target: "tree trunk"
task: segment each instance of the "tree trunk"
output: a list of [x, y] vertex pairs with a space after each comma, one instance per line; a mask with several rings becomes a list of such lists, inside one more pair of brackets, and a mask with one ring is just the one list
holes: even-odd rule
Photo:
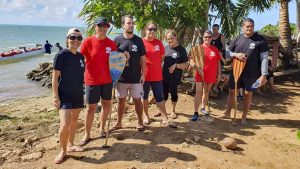
[[297, 18], [297, 28], [296, 26], [297, 30], [296, 29], [297, 33], [297, 38], [296, 53], [296, 58], [297, 56], [296, 60], [298, 64], [299, 55], [299, 51], [298, 51], [300, 46], [299, 42], [300, 44], [300, 0], [296, 0], [296, 4]]
[[297, 19], [296, 23], [297, 21], [297, 26], [296, 29], [298, 30], [296, 30], [299, 35], [300, 29], [300, 0], [296, 0], [296, 5], [297, 17], [296, 21]]
[[289, 68], [290, 66], [290, 60], [292, 59], [293, 55], [292, 48], [291, 35], [291, 31], [289, 22], [288, 7], [288, 0], [280, 0], [280, 4], [279, 21], [279, 29], [280, 43], [282, 48], [283, 60], [283, 67], [285, 70]]

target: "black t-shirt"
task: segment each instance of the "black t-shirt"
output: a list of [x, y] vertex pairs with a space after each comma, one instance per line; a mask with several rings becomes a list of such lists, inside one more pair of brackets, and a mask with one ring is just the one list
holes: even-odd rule
[[85, 66], [84, 57], [81, 53], [77, 52], [76, 54], [71, 53], [68, 49], [65, 49], [56, 54], [54, 61], [53, 68], [56, 70], [60, 71], [61, 75], [60, 76], [58, 89], [60, 94], [61, 93], [68, 93], [68, 95], [78, 96], [76, 95], [81, 94], [83, 95], [83, 90], [84, 74]]
[[123, 52], [127, 51], [130, 55], [130, 59], [128, 61], [129, 66], [125, 66], [124, 70], [119, 80], [119, 82], [124, 83], [139, 83], [141, 76], [141, 66], [140, 62], [141, 56], [145, 55], [146, 53], [145, 47], [141, 38], [135, 35], [130, 39], [125, 38], [123, 35], [119, 35], [113, 40], [116, 42], [117, 46], [119, 52]]
[[220, 53], [223, 47], [221, 40], [222, 34], [220, 34], [218, 38], [214, 40], [215, 39], [212, 39], [211, 44], [218, 48], [219, 52], [220, 50]]
[[261, 68], [260, 53], [269, 51], [265, 38], [258, 34], [259, 33], [254, 33], [252, 37], [246, 37], [242, 34], [236, 37], [230, 44], [228, 48], [231, 51], [235, 53], [245, 53], [247, 58], [246, 64], [244, 69], [241, 75], [242, 77], [253, 78], [258, 78], [261, 74]]
[[178, 83], [180, 83], [180, 81], [182, 74], [182, 69], [178, 69], [176, 68], [172, 74], [169, 73], [169, 69], [172, 65], [176, 63], [179, 64], [187, 62], [188, 60], [186, 49], [180, 45], [172, 49], [170, 46], [166, 46], [165, 49], [165, 57], [163, 67], [163, 81], [166, 82], [170, 80], [174, 80]]

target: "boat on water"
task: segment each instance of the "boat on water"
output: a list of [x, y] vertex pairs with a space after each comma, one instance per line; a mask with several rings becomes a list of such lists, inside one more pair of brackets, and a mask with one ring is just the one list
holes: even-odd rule
[[14, 48], [8, 51], [6, 51], [2, 53], [0, 51], [0, 62], [4, 62], [4, 61], [20, 59], [37, 55], [44, 54], [45, 52], [45, 50], [43, 46], [39, 44], [36, 44], [35, 47], [23, 47]]

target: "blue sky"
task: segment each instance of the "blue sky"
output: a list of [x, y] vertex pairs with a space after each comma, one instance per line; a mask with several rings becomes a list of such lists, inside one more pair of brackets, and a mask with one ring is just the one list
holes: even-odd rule
[[[77, 17], [79, 13], [83, 6], [82, 0], [0, 0], [0, 24], [9, 24], [32, 25], [40, 25], [63, 26], [85, 26], [84, 21]], [[280, 7], [276, 6], [271, 10], [261, 14], [251, 13], [249, 17], [253, 18], [255, 21], [255, 28], [258, 30], [264, 26], [268, 24], [277, 24], [279, 16], [279, 8]], [[294, 0], [289, 4], [290, 22], [295, 23], [296, 21], [296, 4]]]

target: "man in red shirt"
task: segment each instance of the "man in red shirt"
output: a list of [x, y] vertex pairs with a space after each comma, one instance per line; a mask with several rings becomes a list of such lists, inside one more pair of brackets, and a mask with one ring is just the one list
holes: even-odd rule
[[85, 89], [86, 99], [87, 105], [88, 103], [85, 121], [85, 134], [80, 144], [82, 146], [86, 144], [90, 141], [90, 131], [92, 126], [97, 105], [101, 97], [101, 103], [103, 108], [100, 117], [100, 137], [105, 136], [104, 128], [110, 110], [112, 93], [112, 81], [109, 70], [109, 56], [112, 51], [116, 51], [117, 49], [115, 42], [110, 39], [106, 36], [107, 31], [110, 26], [106, 18], [100, 17], [95, 20], [95, 35], [88, 38], [84, 41], [81, 47], [81, 53], [84, 55], [86, 64], [85, 75], [84, 74], [86, 88]]

